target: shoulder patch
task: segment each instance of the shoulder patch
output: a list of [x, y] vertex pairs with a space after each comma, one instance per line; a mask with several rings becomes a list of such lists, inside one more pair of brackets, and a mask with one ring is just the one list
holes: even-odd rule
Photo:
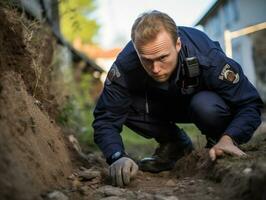
[[219, 76], [219, 79], [227, 82], [235, 84], [239, 82], [239, 74], [235, 72], [234, 71], [229, 64], [226, 64], [223, 68]]
[[113, 82], [112, 81], [116, 80], [117, 79], [121, 76], [121, 74], [116, 64], [114, 63], [111, 67], [107, 75], [106, 80], [106, 84], [109, 85]]

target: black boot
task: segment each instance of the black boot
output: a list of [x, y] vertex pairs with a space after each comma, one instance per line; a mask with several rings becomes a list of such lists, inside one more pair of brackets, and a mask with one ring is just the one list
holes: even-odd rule
[[[145, 158], [139, 161], [138, 163], [140, 170], [149, 172], [156, 173], [163, 171], [171, 170], [174, 166], [177, 160], [184, 156], [185, 155], [190, 153], [194, 149], [191, 141], [187, 135], [187, 140], [185, 144], [180, 142], [180, 140], [161, 143], [159, 143], [159, 147], [156, 148], [155, 152], [152, 156], [152, 157]], [[186, 135], [183, 130], [180, 130], [181, 134], [185, 134]]]

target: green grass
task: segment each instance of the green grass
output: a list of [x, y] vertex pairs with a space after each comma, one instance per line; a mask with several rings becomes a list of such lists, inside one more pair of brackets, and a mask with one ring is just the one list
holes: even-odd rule
[[181, 129], [182, 127], [191, 139], [196, 149], [197, 148], [202, 148], [204, 147], [206, 142], [205, 137], [205, 136], [201, 134], [200, 130], [193, 124], [177, 124]]
[[[128, 128], [127, 127], [123, 127], [123, 131], [121, 135], [123, 139], [125, 148], [128, 153], [135, 158], [139, 159], [140, 158], [151, 155], [154, 151], [154, 150], [157, 146], [157, 142], [153, 139], [147, 139], [141, 136], [140, 136]], [[192, 141], [196, 148], [203, 148], [205, 143], [205, 137], [201, 135], [200, 131], [199, 131], [195, 125], [191, 124], [177, 124], [181, 129], [182, 127], [192, 140]]]
[[157, 142], [153, 139], [148, 139], [141, 136], [137, 134], [128, 128], [124, 126], [121, 134], [124, 144], [127, 153], [128, 153], [133, 157], [137, 159], [143, 158], [145, 156], [151, 155], [156, 147], [157, 146]]

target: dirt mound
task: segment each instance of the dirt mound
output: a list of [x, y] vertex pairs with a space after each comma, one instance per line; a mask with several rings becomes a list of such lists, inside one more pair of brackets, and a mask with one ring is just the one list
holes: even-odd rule
[[72, 171], [72, 166], [68, 150], [65, 144], [65, 140], [60, 129], [55, 123], [54, 117], [58, 108], [59, 107], [52, 92], [58, 88], [53, 88], [52, 79], [52, 75], [53, 45], [55, 41], [49, 32], [37, 22], [28, 21], [21, 13], [20, 15], [14, 10], [4, 9], [0, 8], [0, 25], [1, 29], [0, 34], [0, 138], [0, 199], [17, 199], [21, 200], [36, 199], [42, 199], [41, 194], [53, 188], [59, 188], [67, 185], [66, 177], [70, 175]]
[[194, 151], [188, 156], [181, 158], [183, 159], [178, 160], [172, 173], [176, 175], [177, 178], [179, 178], [191, 176], [195, 176], [202, 177], [206, 175], [213, 166], [214, 164], [215, 163], [211, 161], [208, 155], [208, 149], [203, 149], [195, 151]]
[[[58, 47], [56, 40], [53, 36], [50, 28], [38, 21], [28, 20], [23, 13], [22, 15], [13, 9], [5, 9], [0, 7], [0, 25], [1, 29], [0, 36], [0, 72], [7, 71], [14, 71], [21, 75], [26, 88], [27, 92], [41, 103], [43, 109], [54, 119], [57, 115], [62, 102], [57, 101], [62, 99], [63, 93], [62, 88], [58, 88], [57, 82], [63, 81], [59, 77], [62, 75], [58, 73], [59, 69], [57, 65], [57, 60], [55, 59]], [[0, 76], [3, 76], [1, 72]]]
[[0, 117], [1, 136], [0, 145], [1, 152], [0, 173], [0, 183], [2, 199], [11, 199], [10, 196], [15, 199], [24, 199], [37, 198], [41, 192], [53, 187], [59, 187], [65, 184], [66, 177], [71, 173], [71, 165], [68, 153], [64, 143], [64, 139], [59, 128], [55, 125], [53, 121], [49, 119], [48, 115], [42, 112], [35, 103], [36, 100], [30, 96], [27, 92], [21, 76], [15, 72], [10, 71], [3, 73], [0, 79], [1, 86], [0, 101], [1, 116]]
[[214, 162], [211, 161], [208, 155], [208, 150], [197, 150], [190, 155], [182, 159], [177, 162], [175, 168], [171, 173], [173, 175], [180, 179], [187, 177], [191, 177], [195, 179], [202, 179], [210, 181], [214, 183], [218, 183], [218, 187], [217, 190], [221, 190], [224, 199], [242, 199], [246, 200], [251, 199], [262, 199], [266, 198], [266, 150], [266, 138], [265, 134], [261, 134], [248, 144], [247, 144], [242, 147], [248, 156], [245, 158], [240, 158], [227, 156]]

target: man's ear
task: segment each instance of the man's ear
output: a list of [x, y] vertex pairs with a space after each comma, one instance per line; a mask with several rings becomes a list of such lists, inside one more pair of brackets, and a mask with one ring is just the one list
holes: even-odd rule
[[180, 37], [178, 37], [176, 43], [176, 49], [178, 53], [181, 49], [181, 42]]

